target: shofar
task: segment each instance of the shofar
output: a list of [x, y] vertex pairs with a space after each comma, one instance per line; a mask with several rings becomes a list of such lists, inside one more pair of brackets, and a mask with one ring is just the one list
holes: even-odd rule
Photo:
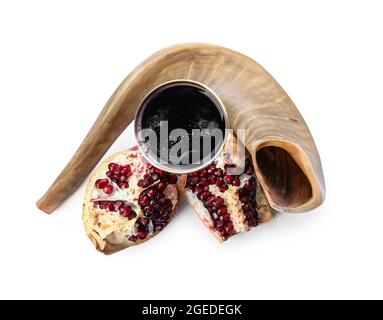
[[291, 212], [303, 212], [315, 208], [325, 200], [325, 185], [320, 158], [311, 134], [304, 120], [290, 98], [270, 74], [252, 59], [229, 49], [209, 44], [183, 44], [164, 49], [154, 54], [136, 68], [122, 83], [111, 97], [80, 147], [66, 167], [46, 193], [37, 203], [38, 208], [48, 213], [52, 212], [76, 190], [127, 126], [133, 121], [136, 111], [146, 94], [159, 85], [170, 80], [185, 79], [196, 81], [207, 86], [221, 98], [226, 107], [231, 129], [246, 129], [246, 139], [245, 144], [252, 156], [257, 176], [271, 206], [276, 210]]

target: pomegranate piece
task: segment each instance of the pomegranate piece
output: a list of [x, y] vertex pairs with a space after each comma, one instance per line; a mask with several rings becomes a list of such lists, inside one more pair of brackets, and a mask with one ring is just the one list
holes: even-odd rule
[[115, 155], [105, 162], [96, 170], [89, 183], [84, 202], [83, 219], [86, 232], [99, 251], [110, 254], [128, 247], [147, 241], [165, 228], [175, 215], [175, 207], [178, 201], [177, 181], [178, 177], [151, 166], [145, 159], [137, 148], [133, 148]]
[[[248, 231], [262, 222], [265, 222], [272, 219], [271, 210], [254, 174], [254, 169], [249, 153], [242, 160], [237, 154], [233, 154], [231, 150], [236, 150], [237, 139], [232, 135], [230, 135], [222, 153], [215, 163], [209, 165], [206, 169], [190, 174], [186, 177], [180, 178], [185, 184], [179, 186], [181, 192], [185, 193], [187, 199], [193, 206], [199, 216], [209, 229], [221, 242], [236, 234], [241, 232]], [[229, 169], [236, 168], [244, 168], [244, 172], [239, 175], [232, 175], [232, 170], [228, 173]]]

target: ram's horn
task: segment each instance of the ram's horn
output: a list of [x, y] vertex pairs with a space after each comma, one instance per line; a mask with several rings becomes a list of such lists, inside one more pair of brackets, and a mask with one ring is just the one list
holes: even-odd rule
[[38, 207], [47, 213], [51, 213], [76, 190], [127, 126], [134, 120], [135, 113], [143, 98], [155, 87], [170, 80], [187, 79], [199, 82], [209, 87], [221, 98], [227, 109], [230, 125], [233, 129], [246, 129], [246, 147], [252, 154], [258, 178], [272, 207], [280, 211], [301, 212], [315, 208], [323, 202], [325, 195], [325, 184], [319, 155], [311, 134], [301, 115], [290, 98], [269, 73], [253, 60], [237, 52], [219, 46], [203, 44], [183, 44], [164, 49], [151, 56], [134, 70], [122, 83], [111, 97], [80, 147], [66, 167], [47, 192], [37, 203]]

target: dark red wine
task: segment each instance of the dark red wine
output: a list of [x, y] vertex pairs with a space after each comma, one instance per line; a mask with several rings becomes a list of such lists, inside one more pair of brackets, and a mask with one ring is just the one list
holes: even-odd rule
[[140, 144], [145, 146], [149, 153], [151, 158], [156, 158], [156, 161], [161, 161], [166, 166], [167, 161], [169, 166], [178, 166], [190, 169], [197, 167], [206, 162], [220, 150], [224, 141], [226, 124], [226, 120], [223, 108], [215, 97], [202, 87], [192, 84], [188, 84], [178, 83], [163, 87], [157, 90], [144, 101], [141, 110], [139, 129], [151, 129], [156, 134], [157, 140], [150, 139], [142, 137]]

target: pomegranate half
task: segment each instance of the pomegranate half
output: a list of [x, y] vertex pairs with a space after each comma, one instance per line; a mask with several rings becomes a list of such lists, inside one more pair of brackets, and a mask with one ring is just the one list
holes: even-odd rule
[[[235, 136], [232, 133], [228, 138], [227, 142], [221, 155], [213, 164], [202, 170], [187, 175], [183, 175], [179, 181], [178, 185], [180, 192], [184, 194], [188, 202], [194, 209], [202, 221], [217, 238], [222, 242], [234, 235], [251, 229], [262, 223], [272, 220], [272, 210], [260, 185], [256, 178], [252, 161], [249, 154], [245, 153], [242, 157], [237, 151], [236, 146], [238, 142]], [[244, 164], [244, 173], [237, 175], [228, 175], [229, 168], [239, 167]]]
[[147, 162], [138, 149], [135, 147], [126, 151], [118, 153], [101, 164], [92, 176], [88, 185], [83, 207], [83, 222], [87, 234], [98, 250], [106, 254], [110, 254], [131, 246], [142, 243], [150, 239], [164, 229], [175, 215], [175, 209], [178, 202], [177, 176], [162, 171], [154, 167]]

